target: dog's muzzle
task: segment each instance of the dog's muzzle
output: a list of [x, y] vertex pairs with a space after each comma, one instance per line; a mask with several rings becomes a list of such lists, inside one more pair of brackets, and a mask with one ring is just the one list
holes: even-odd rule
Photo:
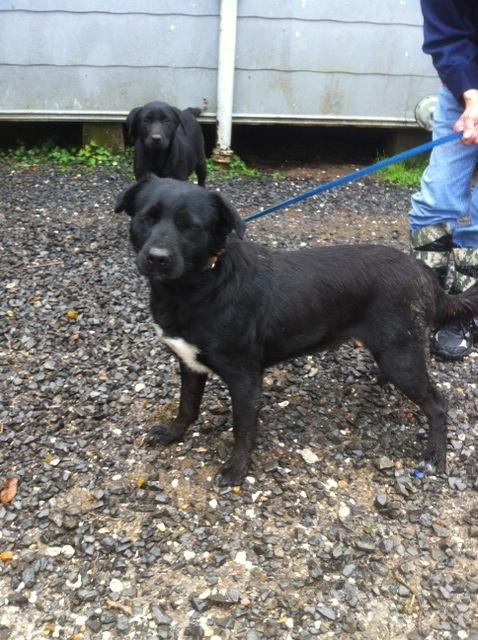
[[168, 249], [164, 247], [157, 247], [153, 246], [145, 249], [138, 254], [137, 259], [137, 263], [139, 270], [143, 275], [152, 276], [161, 279], [170, 279], [179, 277], [183, 269], [183, 261], [174, 254]]
[[151, 149], [165, 149], [168, 145], [167, 141], [163, 135], [159, 133], [154, 133], [149, 136], [147, 143]]
[[169, 268], [171, 261], [171, 254], [169, 250], [164, 248], [151, 247], [147, 253], [146, 259], [149, 265], [155, 270], [165, 270]]

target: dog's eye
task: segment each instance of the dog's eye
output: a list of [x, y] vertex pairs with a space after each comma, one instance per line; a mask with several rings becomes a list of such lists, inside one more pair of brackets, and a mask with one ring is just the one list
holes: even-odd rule
[[193, 226], [193, 225], [192, 221], [188, 218], [185, 217], [181, 217], [176, 220], [176, 226], [179, 231], [185, 231], [190, 230]]
[[159, 220], [160, 214], [160, 213], [157, 209], [153, 208], [153, 209], [148, 210], [144, 216], [147, 221], [151, 223], [155, 223]]

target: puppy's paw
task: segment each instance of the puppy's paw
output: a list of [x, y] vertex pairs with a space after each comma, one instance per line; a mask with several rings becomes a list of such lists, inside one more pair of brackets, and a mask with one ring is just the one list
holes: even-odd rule
[[246, 476], [247, 470], [242, 466], [229, 462], [222, 466], [217, 475], [216, 481], [219, 486], [236, 486], [242, 484]]
[[185, 429], [178, 430], [166, 425], [155, 425], [149, 432], [146, 437], [144, 442], [148, 446], [167, 445], [178, 440], [180, 440], [184, 433]]

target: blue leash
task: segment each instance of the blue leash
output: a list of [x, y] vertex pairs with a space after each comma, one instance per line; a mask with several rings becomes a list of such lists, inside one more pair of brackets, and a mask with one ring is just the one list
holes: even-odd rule
[[405, 160], [414, 156], [428, 151], [438, 146], [461, 138], [463, 132], [456, 132], [413, 148], [403, 152], [347, 175], [341, 177], [335, 180], [323, 184], [296, 196], [249, 215], [242, 219], [246, 222], [250, 222], [297, 203], [316, 195], [332, 189], [375, 172], [389, 165]]

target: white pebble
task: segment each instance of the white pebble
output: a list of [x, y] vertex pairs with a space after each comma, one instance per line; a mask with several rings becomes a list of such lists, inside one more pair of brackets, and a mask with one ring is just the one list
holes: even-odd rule
[[120, 593], [124, 588], [123, 584], [119, 579], [115, 578], [113, 578], [110, 582], [109, 589], [114, 593]]
[[65, 545], [61, 548], [61, 552], [65, 557], [70, 558], [75, 554], [75, 549], [70, 545]]
[[324, 484], [326, 489], [330, 490], [335, 489], [338, 487], [337, 483], [333, 478], [329, 478]]
[[340, 518], [347, 518], [350, 514], [350, 509], [346, 504], [341, 502], [339, 508], [338, 514]]
[[303, 449], [298, 452], [307, 464], [314, 464], [318, 462], [319, 460], [318, 456], [312, 451], [309, 449]]

